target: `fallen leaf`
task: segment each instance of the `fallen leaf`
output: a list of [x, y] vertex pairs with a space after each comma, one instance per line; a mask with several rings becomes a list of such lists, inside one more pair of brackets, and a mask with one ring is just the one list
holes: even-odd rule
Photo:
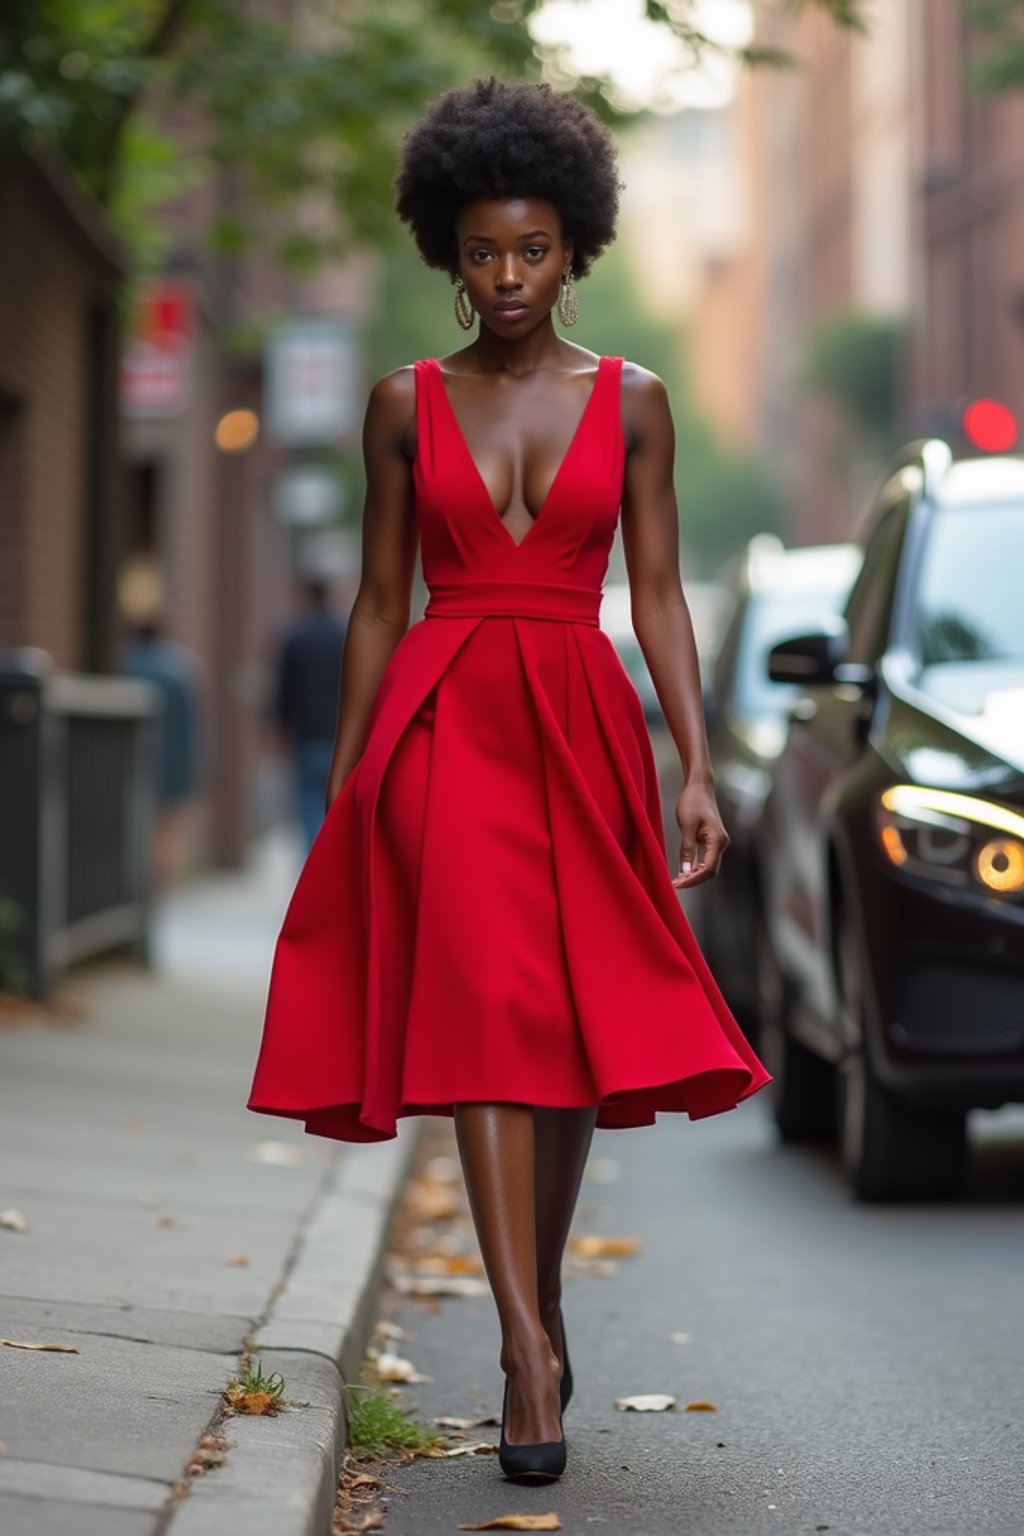
[[407, 1336], [405, 1330], [397, 1324], [388, 1320], [379, 1320], [375, 1326], [374, 1334], [397, 1341]]
[[615, 1406], [619, 1411], [660, 1412], [673, 1408], [677, 1400], [674, 1396], [662, 1394], [641, 1394], [627, 1397], [616, 1400]]
[[403, 1294], [422, 1297], [449, 1296], [471, 1297], [484, 1296], [490, 1292], [487, 1282], [470, 1276], [419, 1276], [399, 1273], [391, 1276], [391, 1283]]
[[609, 1184], [618, 1180], [620, 1173], [620, 1166], [615, 1160], [608, 1158], [596, 1158], [590, 1160], [586, 1167], [585, 1176], [587, 1181], [602, 1185]]
[[527, 1531], [549, 1531], [562, 1529], [561, 1521], [556, 1512], [537, 1515], [527, 1514], [511, 1514], [498, 1516], [479, 1524], [459, 1524], [456, 1529], [470, 1531], [481, 1531], [493, 1529], [503, 1529]]
[[569, 1262], [572, 1270], [602, 1278], [613, 1277], [617, 1272], [618, 1266], [616, 1261], [611, 1259], [589, 1259], [571, 1258]]
[[64, 1344], [47, 1342], [39, 1343], [20, 1341], [7, 1338], [0, 1338], [0, 1345], [6, 1345], [12, 1347], [30, 1350], [75, 1353], [80, 1353], [78, 1347]]
[[381, 1353], [376, 1360], [375, 1367], [376, 1372], [383, 1380], [395, 1382], [426, 1382], [432, 1379], [418, 1372], [413, 1362], [394, 1353]]
[[234, 1382], [228, 1385], [225, 1395], [232, 1410], [242, 1415], [260, 1416], [275, 1414], [279, 1411], [278, 1395], [268, 1390], [244, 1388], [240, 1383]]
[[442, 1262], [444, 1272], [450, 1274], [480, 1274], [484, 1273], [482, 1261], [477, 1255], [456, 1255], [443, 1258]]
[[219, 1445], [201, 1445], [193, 1454], [189, 1464], [189, 1469], [198, 1471], [209, 1467], [222, 1465], [226, 1460], [226, 1451]]
[[227, 1266], [236, 1267], [247, 1267], [251, 1262], [249, 1256], [242, 1253], [230, 1255], [226, 1261]]
[[362, 1536], [362, 1533], [380, 1530], [384, 1527], [384, 1513], [378, 1510], [370, 1512], [359, 1521], [353, 1521], [345, 1517], [332, 1528], [335, 1536]]
[[641, 1250], [642, 1244], [640, 1238], [633, 1236], [618, 1238], [603, 1237], [595, 1234], [577, 1236], [570, 1238], [568, 1245], [569, 1251], [578, 1256], [586, 1259], [629, 1257]]
[[494, 1414], [475, 1419], [446, 1416], [435, 1418], [434, 1423], [440, 1427], [457, 1430], [466, 1430], [478, 1427], [491, 1426], [500, 1426], [500, 1417]]
[[29, 1230], [28, 1223], [22, 1212], [14, 1208], [10, 1208], [0, 1213], [0, 1227], [20, 1232], [25, 1232]]
[[711, 1402], [700, 1400], [696, 1400], [686, 1404], [686, 1411], [705, 1412], [713, 1412], [718, 1411], [715, 1405]]
[[309, 1153], [308, 1149], [296, 1143], [274, 1140], [264, 1140], [250, 1143], [248, 1154], [250, 1160], [269, 1165], [276, 1166], [290, 1167], [303, 1165], [308, 1161]]
[[429, 1457], [444, 1458], [448, 1459], [465, 1456], [497, 1454], [498, 1446], [491, 1442], [477, 1441], [450, 1447], [434, 1447], [427, 1453]]
[[181, 1220], [169, 1215], [161, 1215], [154, 1218], [154, 1226], [165, 1229], [181, 1227], [185, 1225]]
[[455, 1188], [446, 1182], [421, 1178], [410, 1180], [406, 1192], [407, 1209], [420, 1221], [444, 1221], [458, 1214], [460, 1206]]
[[425, 1169], [425, 1175], [428, 1180], [443, 1183], [460, 1183], [462, 1178], [461, 1166], [457, 1158], [443, 1154], [432, 1157], [427, 1163]]
[[360, 1473], [352, 1476], [346, 1480], [345, 1485], [346, 1491], [353, 1492], [365, 1489], [377, 1489], [385, 1486], [381, 1479], [367, 1473]]
[[146, 1129], [146, 1123], [145, 1119], [139, 1116], [133, 1116], [126, 1119], [122, 1122], [122, 1128], [126, 1133], [133, 1134], [138, 1134], [142, 1132]]

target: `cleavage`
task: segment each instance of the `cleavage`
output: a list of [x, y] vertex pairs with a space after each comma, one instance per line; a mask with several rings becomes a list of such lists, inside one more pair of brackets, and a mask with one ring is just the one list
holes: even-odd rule
[[[496, 517], [519, 543], [540, 518], [576, 440], [587, 403], [585, 397], [576, 423], [568, 423], [557, 444], [537, 440], [545, 426], [550, 432], [550, 422], [543, 423], [543, 413], [538, 403], [521, 411], [520, 419], [504, 422], [499, 429], [512, 452], [511, 461], [497, 448], [481, 450], [473, 445], [448, 395], [448, 400], [467, 451]], [[533, 512], [527, 493], [528, 482], [535, 490], [538, 477], [543, 470], [546, 484], [543, 497]], [[493, 418], [501, 413], [486, 405], [480, 416], [486, 418], [485, 430], [495, 430]], [[498, 482], [504, 492], [505, 510], [500, 510], [493, 486]]]

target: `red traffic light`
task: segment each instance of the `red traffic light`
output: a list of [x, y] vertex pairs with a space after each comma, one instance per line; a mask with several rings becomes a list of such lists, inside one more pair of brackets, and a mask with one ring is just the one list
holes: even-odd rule
[[1000, 453], [1009, 451], [1014, 447], [1018, 436], [1018, 424], [1012, 411], [1002, 403], [991, 399], [981, 398], [971, 402], [963, 412], [962, 423], [965, 434], [972, 445], [984, 452]]

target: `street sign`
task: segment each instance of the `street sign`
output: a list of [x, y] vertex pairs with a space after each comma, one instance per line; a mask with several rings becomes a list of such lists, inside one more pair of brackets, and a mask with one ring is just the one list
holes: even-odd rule
[[354, 437], [358, 425], [359, 361], [355, 326], [340, 318], [320, 317], [291, 319], [276, 327], [268, 339], [265, 358], [265, 415], [268, 431], [278, 442], [290, 446], [332, 446]]
[[137, 300], [128, 339], [122, 356], [120, 390], [122, 413], [133, 418], [167, 417], [181, 414], [187, 407], [190, 395], [195, 323], [195, 300], [189, 284], [181, 279], [160, 279], [143, 285]]

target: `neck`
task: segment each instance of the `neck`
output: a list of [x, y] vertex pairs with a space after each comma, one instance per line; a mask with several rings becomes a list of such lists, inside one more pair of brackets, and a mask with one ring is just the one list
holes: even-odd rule
[[550, 312], [526, 335], [520, 338], [500, 336], [478, 319], [478, 335], [466, 350], [479, 364], [481, 371], [524, 374], [536, 369], [556, 365], [568, 349], [567, 345], [555, 331]]

